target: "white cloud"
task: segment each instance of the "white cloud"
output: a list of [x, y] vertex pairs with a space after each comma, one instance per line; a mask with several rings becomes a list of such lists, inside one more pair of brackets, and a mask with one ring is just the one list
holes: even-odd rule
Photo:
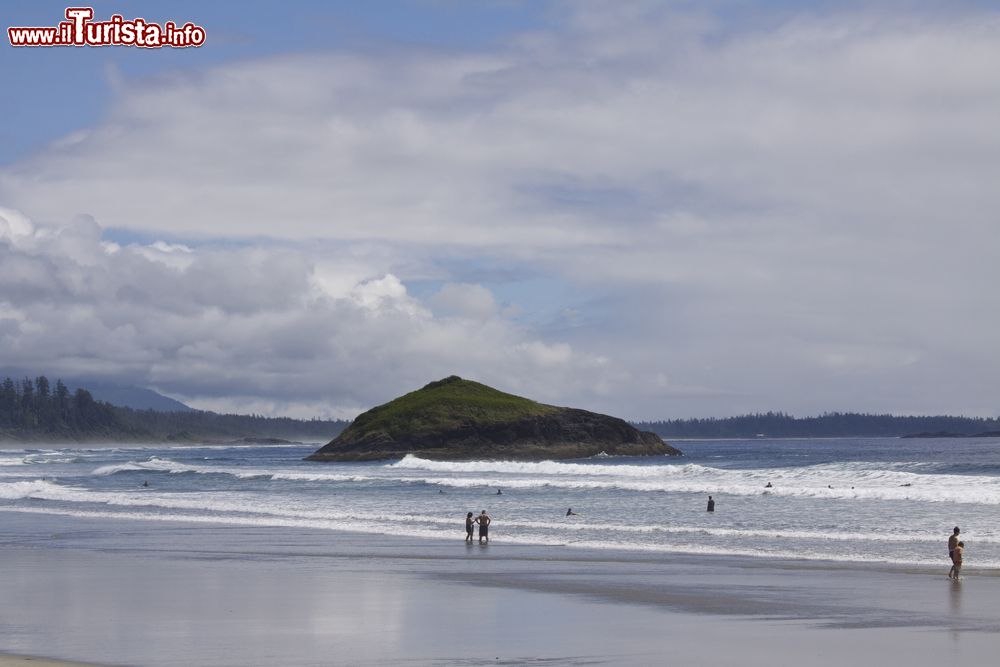
[[491, 292], [482, 285], [447, 283], [431, 298], [431, 303], [434, 309], [443, 314], [481, 320], [489, 319], [497, 314], [498, 308], [496, 300]]
[[[394, 50], [391, 54], [301, 54], [122, 83], [110, 114], [94, 127], [0, 172], [0, 200], [37, 220], [63, 221], [90, 214], [104, 225], [191, 240], [190, 247], [101, 243], [93, 218], [42, 233], [20, 215], [6, 218], [6, 236], [17, 240], [19, 251], [0, 251], [0, 300], [23, 317], [5, 319], [7, 330], [33, 330], [64, 362], [88, 368], [128, 367], [182, 394], [222, 398], [238, 386], [252, 386], [253, 401], [303, 397], [317, 391], [347, 404], [390, 395], [455, 370], [531, 390], [540, 397], [624, 412], [628, 416], [726, 414], [750, 408], [811, 412], [836, 409], [997, 412], [1000, 306], [996, 210], [1000, 210], [1000, 15], [971, 9], [933, 12], [893, 2], [892, 10], [783, 11], [752, 25], [728, 23], [710, 10], [682, 11], [676, 3], [571, 3], [557, 28], [472, 53]], [[574, 303], [539, 304], [544, 293], [499, 310], [493, 284], [475, 274], [483, 261], [540, 276], [574, 294]], [[406, 287], [422, 279], [443, 285], [425, 304]], [[197, 248], [202, 239], [257, 239], [253, 246]], [[7, 332], [2, 360], [32, 346]], [[71, 321], [77, 338], [72, 344], [54, 333], [56, 321]], [[547, 327], [547, 311], [578, 314]]]
[[[26, 218], [4, 211], [0, 237], [0, 358], [10, 365], [55, 375], [78, 376], [153, 386], [207, 408], [342, 417], [453, 372], [502, 385], [517, 381], [541, 398], [553, 398], [563, 383], [579, 384], [580, 376], [594, 369], [594, 359], [564, 343], [547, 344], [532, 338], [531, 333], [498, 315], [483, 321], [481, 305], [494, 299], [484, 287], [471, 290], [481, 309], [437, 318], [392, 273], [361, 280], [345, 294], [335, 295], [320, 287], [313, 274], [314, 254], [307, 248], [182, 248], [157, 243], [109, 248], [91, 219], [56, 228], [36, 225]], [[183, 254], [184, 264], [163, 263], [161, 254]]]

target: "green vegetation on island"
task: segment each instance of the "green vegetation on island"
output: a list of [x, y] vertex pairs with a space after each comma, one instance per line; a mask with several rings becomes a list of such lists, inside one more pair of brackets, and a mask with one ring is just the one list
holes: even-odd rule
[[385, 404], [373, 408], [357, 417], [342, 436], [346, 438], [361, 435], [384, 434], [394, 439], [412, 436], [420, 437], [429, 434], [456, 429], [471, 421], [483, 424], [501, 423], [555, 413], [559, 408], [542, 404], [523, 397], [505, 393], [479, 383], [453, 376], [431, 383], [421, 389], [407, 394]]
[[409, 454], [435, 459], [503, 458], [528, 460], [589, 457], [603, 453], [610, 455], [676, 455], [681, 453], [654, 434], [639, 431], [621, 419], [582, 410], [546, 405], [455, 376], [450, 376], [363, 413], [335, 439], [308, 458], [319, 461], [334, 461], [397, 458]]

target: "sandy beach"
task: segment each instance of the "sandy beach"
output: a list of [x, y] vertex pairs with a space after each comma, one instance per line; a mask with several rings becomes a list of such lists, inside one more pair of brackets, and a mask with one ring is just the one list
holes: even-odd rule
[[87, 667], [89, 665], [93, 667], [93, 663], [84, 663], [49, 659], [30, 656], [23, 656], [4, 654], [0, 654], [0, 667]]
[[109, 665], [313, 665], [654, 664], [668, 659], [693, 665], [878, 664], [890, 658], [917, 667], [955, 661], [968, 665], [989, 664], [1000, 633], [1000, 577], [968, 567], [966, 579], [956, 586], [937, 570], [720, 557], [666, 556], [555, 547], [506, 546], [500, 537], [493, 544], [465, 546], [459, 534], [454, 543], [306, 530], [230, 528], [172, 523], [118, 522], [110, 532], [106, 522], [4, 511], [0, 623], [0, 664], [56, 664], [18, 654]]

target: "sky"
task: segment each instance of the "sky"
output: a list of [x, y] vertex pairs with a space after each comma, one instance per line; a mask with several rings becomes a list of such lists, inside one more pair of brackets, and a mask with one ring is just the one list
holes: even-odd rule
[[[3, 34], [0, 71], [0, 369], [149, 387], [202, 409], [305, 417], [346, 418], [452, 373], [552, 404], [576, 406], [638, 420], [725, 416], [772, 410], [803, 416], [833, 411], [998, 416], [1000, 407], [1000, 7], [988, 2], [482, 1], [155, 3], [125, 1], [93, 3], [97, 20], [117, 15], [204, 26], [207, 40], [200, 48], [70, 47], [13, 49]], [[64, 3], [0, 2], [4, 26], [55, 26], [63, 17]]]

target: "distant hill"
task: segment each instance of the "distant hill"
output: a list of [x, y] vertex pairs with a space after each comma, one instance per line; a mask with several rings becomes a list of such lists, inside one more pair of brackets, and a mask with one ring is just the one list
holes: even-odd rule
[[583, 410], [546, 405], [455, 376], [450, 376], [363, 413], [335, 439], [307, 459], [318, 461], [336, 461], [399, 458], [409, 454], [426, 458], [452, 460], [487, 458], [525, 460], [583, 458], [605, 453], [609, 455], [681, 454], [654, 434], [641, 432], [620, 419]]
[[165, 401], [159, 405], [181, 405], [185, 410], [162, 411], [115, 406], [109, 402], [96, 399], [88, 389], [78, 387], [72, 391], [61, 379], [52, 384], [45, 375], [15, 381], [9, 377], [0, 382], [0, 441], [31, 442], [145, 442], [260, 441], [266, 439], [325, 441], [337, 435], [349, 424], [345, 421], [303, 420], [246, 415], [221, 414], [194, 410], [156, 394]]
[[726, 418], [714, 418], [635, 422], [636, 426], [668, 438], [752, 438], [760, 435], [772, 437], [900, 437], [913, 434], [948, 433], [970, 436], [1000, 430], [1000, 419], [990, 419], [948, 416], [896, 416], [887, 414], [829, 413], [814, 417], [797, 418], [780, 412], [769, 412]]
[[[145, 387], [115, 383], [102, 379], [83, 376], [63, 376], [62, 381], [72, 394], [78, 387], [86, 390], [95, 400], [109, 403], [116, 406], [144, 410], [149, 409], [166, 412], [183, 411], [195, 411], [190, 406]], [[0, 367], [0, 377], [9, 377], [19, 381], [26, 377], [34, 379], [45, 375], [12, 366]]]
[[82, 384], [96, 400], [103, 401], [119, 407], [125, 407], [140, 410], [153, 410], [163, 412], [193, 412], [196, 410], [181, 402], [158, 393], [150, 389], [136, 386], [122, 386], [94, 383]]

